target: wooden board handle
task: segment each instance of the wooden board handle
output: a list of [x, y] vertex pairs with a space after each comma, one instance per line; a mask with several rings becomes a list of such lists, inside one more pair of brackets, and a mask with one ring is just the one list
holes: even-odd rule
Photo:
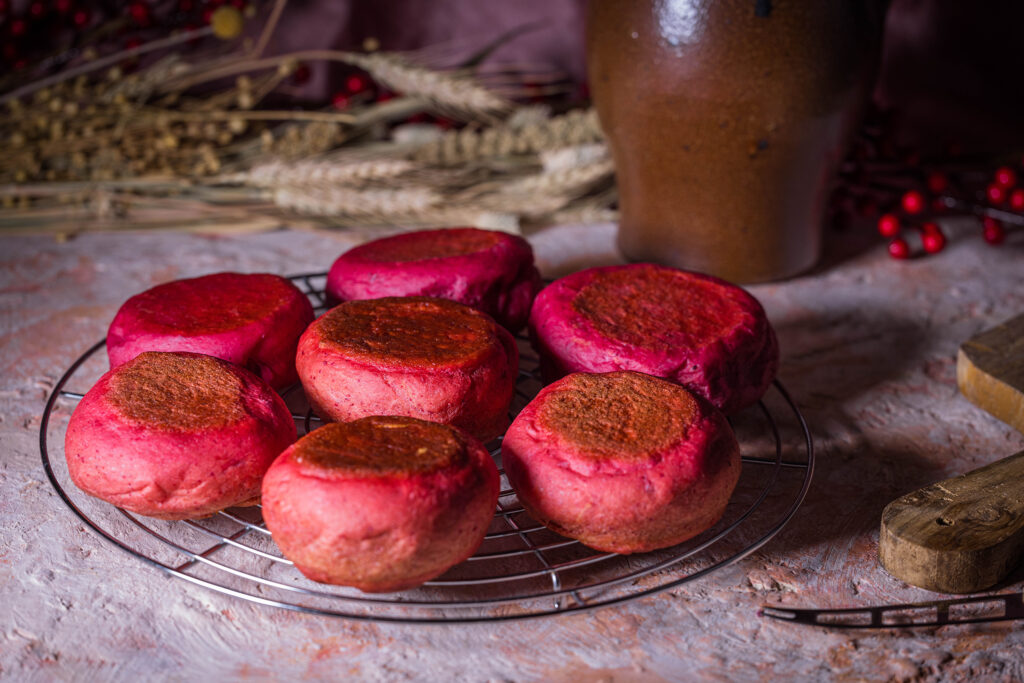
[[1007, 576], [1024, 554], [1024, 451], [957, 477], [933, 484], [891, 502], [883, 511], [879, 547], [880, 562], [890, 574], [916, 586], [945, 593], [968, 593], [989, 588]]
[[973, 403], [1020, 431], [1024, 432], [1024, 314], [976, 335], [960, 346], [957, 361], [957, 379], [960, 392]]

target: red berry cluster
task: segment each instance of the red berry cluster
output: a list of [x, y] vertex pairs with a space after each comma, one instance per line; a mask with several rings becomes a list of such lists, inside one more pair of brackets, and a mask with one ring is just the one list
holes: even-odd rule
[[[890, 239], [888, 251], [892, 257], [898, 259], [908, 259], [913, 252], [907, 239], [900, 236], [905, 227], [915, 226], [919, 230], [921, 247], [925, 253], [938, 253], [944, 249], [947, 242], [946, 237], [937, 223], [932, 220], [920, 220], [927, 215], [929, 202], [924, 192], [913, 188], [900, 195], [898, 212], [885, 213], [876, 221], [879, 234]], [[943, 173], [934, 172], [929, 175], [927, 185], [930, 192], [942, 192], [948, 185], [948, 180]], [[933, 201], [932, 206], [938, 210], [939, 206]]]
[[334, 108], [340, 110], [347, 109], [353, 101], [361, 99], [372, 100], [377, 91], [375, 85], [368, 75], [362, 72], [351, 72], [345, 77], [343, 88], [333, 95], [331, 103]]
[[20, 14], [13, 13], [11, 0], [0, 0], [0, 68], [24, 69], [37, 52], [50, 50], [55, 37], [88, 27], [93, 19], [91, 9], [72, 0], [32, 0]]
[[[149, 30], [159, 30], [161, 34], [178, 29], [191, 30], [208, 23], [217, 7], [228, 4], [244, 10], [249, 3], [245, 0], [132, 0], [125, 4], [91, 2], [87, 0], [33, 0], [18, 14], [12, 12], [12, 0], [0, 0], [0, 73], [7, 69], [20, 70], [44, 57], [53, 68], [75, 57], [87, 36], [83, 31], [111, 23], [114, 30], [101, 32], [105, 39], [95, 47], [101, 50], [129, 49], [141, 45], [145, 40], [138, 35]], [[55, 48], [68, 51], [62, 58], [50, 58]]]
[[[346, 110], [352, 105], [372, 102], [381, 103], [394, 98], [396, 94], [377, 85], [368, 74], [362, 71], [352, 71], [345, 76], [343, 87], [334, 94], [331, 99], [331, 106], [338, 110]], [[408, 117], [405, 122], [412, 123], [431, 123], [442, 129], [449, 129], [455, 126], [456, 122], [451, 119], [423, 112], [419, 112]], [[299, 70], [303, 69], [305, 65], [300, 65]], [[306, 80], [309, 80], [307, 71]]]
[[1024, 187], [1018, 187], [1018, 178], [1024, 178], [1024, 161], [1020, 170], [1006, 164], [993, 170], [981, 164], [962, 161], [952, 146], [947, 159], [923, 164], [915, 150], [901, 149], [893, 141], [884, 118], [876, 113], [868, 119], [856, 142], [852, 153], [841, 169], [840, 184], [834, 193], [832, 211], [836, 220], [855, 215], [873, 218], [879, 234], [889, 240], [888, 252], [895, 259], [907, 259], [913, 256], [939, 253], [946, 247], [948, 239], [937, 221], [940, 217], [971, 216], [979, 218], [983, 239], [991, 245], [1001, 244], [1006, 238], [1006, 225], [1024, 225]]
[[1010, 166], [1001, 166], [993, 172], [983, 190], [974, 194], [983, 194], [982, 203], [973, 202], [961, 192], [955, 192], [956, 185], [945, 172], [934, 170], [927, 174], [923, 189], [910, 189], [900, 194], [898, 210], [880, 215], [876, 224], [879, 234], [890, 239], [889, 252], [894, 259], [906, 259], [913, 255], [910, 245], [901, 234], [905, 228], [918, 228], [920, 236], [920, 246], [924, 253], [938, 253], [946, 247], [947, 239], [938, 224], [931, 219], [936, 214], [948, 213], [952, 209], [980, 216], [983, 240], [992, 245], [1002, 244], [1006, 237], [1006, 229], [1003, 222], [989, 213], [997, 212], [1006, 216], [1006, 208], [1019, 214], [1024, 211], [1024, 188], [1016, 187], [1019, 174]]

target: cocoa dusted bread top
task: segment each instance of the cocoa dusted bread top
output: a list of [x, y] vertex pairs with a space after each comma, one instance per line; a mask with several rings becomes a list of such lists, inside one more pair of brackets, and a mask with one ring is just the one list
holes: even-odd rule
[[699, 347], [720, 338], [723, 330], [734, 328], [743, 322], [744, 314], [737, 288], [725, 288], [718, 282], [705, 277], [693, 277], [687, 272], [663, 268], [634, 268], [627, 270], [611, 271], [583, 286], [571, 301], [573, 309], [588, 319], [599, 332], [627, 343], [644, 348], [675, 347]]
[[156, 286], [129, 299], [124, 308], [140, 318], [148, 330], [185, 335], [205, 335], [237, 329], [248, 323], [262, 320], [275, 312], [292, 304], [296, 298], [297, 290], [287, 279], [271, 274], [218, 273], [195, 278], [179, 280]]
[[398, 234], [378, 239], [355, 247], [340, 255], [330, 267], [325, 289], [331, 301], [361, 300], [395, 296], [422, 296], [442, 298], [461, 303], [485, 313], [513, 332], [522, 328], [527, 319], [532, 301], [540, 287], [540, 277], [535, 265], [532, 247], [523, 237], [502, 232], [470, 228], [445, 228]]
[[467, 463], [466, 442], [458, 431], [448, 426], [408, 417], [392, 416], [373, 416], [343, 423], [331, 423], [312, 432], [294, 446], [293, 457], [297, 462], [351, 478], [404, 477], [427, 474], [450, 467], [462, 467]]
[[650, 264], [633, 264], [590, 268], [562, 277], [540, 292], [532, 305], [529, 322], [531, 342], [540, 357], [542, 377], [548, 382], [574, 372], [638, 371], [681, 384], [729, 414], [756, 403], [768, 388], [778, 368], [779, 356], [777, 339], [762, 305], [744, 289], [711, 276]]
[[349, 301], [334, 308], [317, 321], [322, 346], [333, 347], [350, 356], [372, 361], [394, 362], [404, 365], [431, 367], [463, 362], [483, 356], [500, 343], [493, 319], [466, 306], [446, 300], [426, 297], [389, 297], [380, 299]]
[[577, 447], [576, 452], [589, 459], [612, 459], [629, 461], [646, 458], [652, 453], [663, 452], [684, 435], [699, 412], [699, 406], [691, 394], [677, 386], [645, 374], [630, 372], [614, 372], [603, 374], [576, 373], [548, 392], [539, 408], [537, 419], [541, 426]]
[[403, 234], [392, 238], [379, 239], [351, 249], [345, 256], [359, 258], [367, 261], [386, 262], [409, 262], [466, 255], [484, 251], [493, 247], [503, 239], [500, 233], [470, 228], [449, 228], [443, 230], [423, 231]]
[[226, 362], [206, 355], [186, 353], [144, 352], [112, 374], [108, 402], [126, 418], [153, 428], [191, 432], [195, 430], [224, 427], [241, 421], [247, 414], [241, 397], [245, 390], [243, 382]]

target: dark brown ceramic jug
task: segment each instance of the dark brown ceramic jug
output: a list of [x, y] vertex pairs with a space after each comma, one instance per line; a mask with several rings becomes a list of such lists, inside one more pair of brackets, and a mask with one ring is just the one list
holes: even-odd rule
[[590, 0], [587, 23], [588, 70], [593, 98], [613, 151], [620, 197], [619, 247], [629, 259], [656, 262], [705, 272], [738, 282], [757, 282], [790, 276], [812, 267], [820, 253], [822, 216], [829, 183], [841, 157], [864, 91], [862, 86], [875, 48], [877, 29], [869, 4], [848, 0]]

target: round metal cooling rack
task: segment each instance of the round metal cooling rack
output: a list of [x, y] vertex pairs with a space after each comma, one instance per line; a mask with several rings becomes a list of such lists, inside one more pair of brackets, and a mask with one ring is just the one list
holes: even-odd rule
[[[777, 381], [764, 401], [731, 420], [741, 443], [744, 464], [740, 482], [722, 520], [708, 531], [683, 544], [662, 551], [626, 556], [598, 552], [556, 534], [531, 519], [519, 504], [504, 475], [498, 506], [483, 544], [474, 556], [418, 589], [390, 594], [366, 594], [354, 589], [318, 584], [305, 579], [277, 549], [262, 521], [259, 507], [228, 509], [206, 519], [171, 522], [140, 517], [82, 493], [70, 481], [62, 448], [49, 450], [50, 436], [60, 444], [70, 408], [106, 369], [105, 340], [92, 345], [61, 377], [47, 401], [40, 428], [41, 458], [49, 480], [63, 501], [89, 528], [123, 550], [173, 576], [216, 591], [261, 604], [315, 614], [362, 620], [408, 623], [447, 623], [512, 620], [593, 610], [676, 588], [740, 560], [764, 545], [791, 520], [806, 495], [814, 470], [813, 442], [805, 421], [784, 387]], [[521, 343], [522, 359], [514, 413], [540, 389], [536, 357]], [[323, 292], [325, 273], [294, 276], [290, 279], [306, 293], [319, 313], [328, 307]], [[301, 434], [317, 424], [298, 386], [284, 393]], [[500, 468], [500, 439], [490, 448]]]

